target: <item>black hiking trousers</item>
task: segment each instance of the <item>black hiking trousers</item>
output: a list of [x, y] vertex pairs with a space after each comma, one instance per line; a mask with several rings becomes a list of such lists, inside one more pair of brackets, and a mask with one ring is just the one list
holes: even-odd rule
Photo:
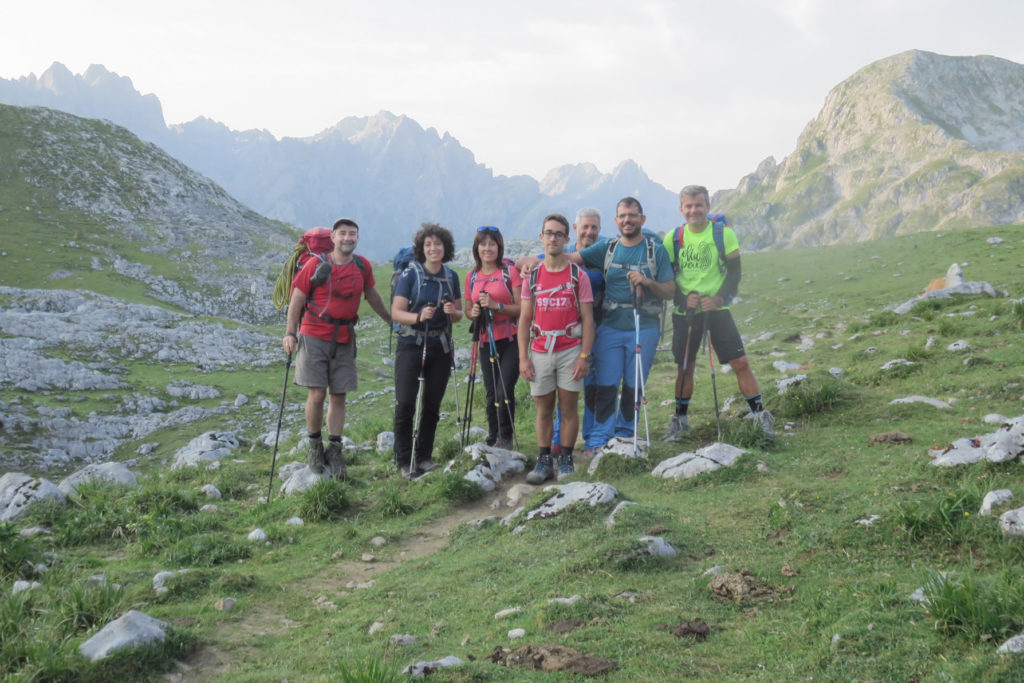
[[513, 440], [515, 409], [515, 386], [519, 377], [519, 360], [517, 340], [515, 335], [510, 339], [495, 340], [496, 357], [492, 366], [490, 346], [489, 342], [481, 340], [479, 353], [480, 363], [480, 372], [482, 373], [486, 392], [486, 412], [488, 427], [487, 445], [494, 445], [498, 438], [509, 442]]
[[[394, 370], [395, 385], [394, 448], [396, 466], [409, 467], [416, 407], [419, 391], [419, 378], [423, 346], [414, 344], [398, 343]], [[440, 407], [450, 378], [452, 358], [439, 344], [427, 344], [427, 354], [424, 369], [423, 403], [420, 418], [416, 450], [416, 461], [421, 462], [432, 457], [436, 429], [440, 414]]]

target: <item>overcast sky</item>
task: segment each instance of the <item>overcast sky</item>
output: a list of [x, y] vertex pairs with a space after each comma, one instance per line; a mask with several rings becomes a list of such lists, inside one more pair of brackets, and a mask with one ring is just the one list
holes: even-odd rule
[[1024, 63], [1024, 0], [719, 0], [457, 1], [184, 0], [177, 2], [12, 0], [0, 11], [0, 78], [40, 74], [56, 60], [78, 74], [94, 63], [132, 79], [137, 90], [158, 96], [169, 124], [204, 115], [236, 129], [264, 128], [277, 136], [311, 136], [347, 116], [368, 116], [385, 109], [454, 136], [497, 174], [529, 174], [539, 179], [557, 165], [590, 161], [607, 173], [625, 158], [635, 159], [655, 181], [675, 190], [687, 183], [703, 183], [713, 190], [732, 187], [769, 154], [780, 160], [791, 152], [804, 125], [817, 115], [828, 91], [865, 64], [912, 48], [952, 55], [992, 55]]

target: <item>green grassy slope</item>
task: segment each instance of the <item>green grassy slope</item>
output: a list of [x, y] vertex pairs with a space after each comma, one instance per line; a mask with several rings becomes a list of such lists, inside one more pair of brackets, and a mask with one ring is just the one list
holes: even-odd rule
[[[927, 304], [902, 317], [884, 309], [907, 300], [958, 260], [968, 280], [986, 280], [1015, 299], [1024, 295], [1024, 244], [1020, 226], [919, 234], [863, 244], [746, 255], [736, 319], [745, 336], [775, 335], [749, 345], [748, 352], [781, 435], [774, 444], [763, 444], [730, 411], [723, 414], [724, 441], [753, 445], [736, 467], [680, 483], [655, 479], [647, 472], [656, 462], [717, 438], [706, 357], [702, 355], [691, 416], [697, 428], [680, 444], [654, 443], [649, 462], [606, 459], [596, 476], [634, 503], [610, 530], [603, 522], [609, 509], [573, 511], [556, 519], [531, 522], [519, 534], [497, 524], [458, 526], [439, 552], [421, 556], [415, 551], [439, 521], [465, 510], [472, 493], [439, 472], [413, 484], [397, 478], [386, 454], [352, 453], [349, 482], [263, 506], [271, 451], [253, 440], [276, 421], [276, 412], [247, 406], [236, 417], [163, 432], [140, 491], [127, 494], [94, 487], [63, 510], [39, 508], [24, 524], [51, 523], [54, 536], [3, 545], [1, 595], [26, 571], [16, 558], [55, 550], [63, 560], [29, 595], [0, 602], [3, 675], [103, 679], [115, 675], [149, 676], [175, 658], [189, 657], [196, 680], [336, 679], [372, 660], [389, 670], [450, 654], [476, 661], [434, 675], [437, 680], [575, 680], [574, 676], [507, 670], [484, 659], [496, 645], [511, 647], [506, 631], [524, 627], [528, 644], [560, 644], [613, 659], [619, 667], [607, 679], [1021, 680], [1022, 662], [993, 652], [1006, 637], [1024, 631], [1023, 545], [1000, 536], [995, 519], [976, 515], [982, 494], [1007, 487], [1020, 497], [1020, 462], [942, 469], [928, 465], [927, 448], [995, 429], [981, 421], [987, 413], [1024, 414], [1024, 369], [1019, 360], [1024, 306], [982, 296]], [[74, 647], [105, 620], [130, 606], [169, 622], [176, 636], [154, 661], [131, 657], [88, 667], [73, 656]], [[157, 463], [204, 428], [230, 428], [248, 439], [238, 459], [215, 470], [168, 472]], [[284, 362], [277, 367], [209, 373], [195, 381], [278, 401]], [[387, 343], [383, 325], [372, 325], [361, 336], [359, 396], [390, 385], [390, 371], [376, 352]], [[391, 425], [391, 396], [354, 398], [346, 432], [359, 443]], [[669, 420], [674, 368], [663, 350], [649, 382], [652, 433], [659, 437]], [[733, 602], [713, 596], [705, 571], [713, 566], [748, 571], [765, 595]], [[806, 365], [807, 382], [783, 398], [774, 391], [778, 358]], [[301, 431], [301, 390], [290, 387], [280, 465]], [[655, 559], [636, 554], [645, 533], [659, 533], [681, 552], [673, 558]], [[525, 452], [533, 455], [532, 410], [521, 382], [518, 436]], [[441, 422], [438, 457], [457, 457], [456, 471], [469, 467], [453, 440], [454, 418]], [[950, 575], [928, 610], [908, 597], [940, 570]], [[198, 513], [201, 484], [215, 483], [225, 494], [220, 514]], [[157, 598], [149, 583], [154, 572], [182, 567], [194, 569], [172, 581], [169, 595]], [[705, 640], [675, 637], [670, 627], [698, 617], [711, 627]], [[950, 411], [921, 404], [889, 405], [890, 399], [917, 393], [952, 402]], [[98, 595], [86, 578], [100, 570], [125, 588]], [[909, 433], [913, 442], [871, 444], [867, 437], [894, 429]], [[137, 369], [139, 383], [164, 383], [176, 369]], [[718, 397], [738, 396], [733, 377], [717, 369]], [[420, 642], [410, 648], [386, 645], [391, 633], [413, 633]], [[270, 546], [251, 545], [244, 536], [257, 525], [269, 532]], [[575, 619], [582, 624], [566, 635], [543, 630], [553, 622]], [[235, 611], [216, 611], [213, 602], [226, 595], [239, 599]], [[901, 356], [916, 364], [888, 373], [879, 366]], [[579, 593], [585, 599], [567, 608], [547, 600]], [[944, 349], [960, 338], [972, 347], [962, 355]], [[524, 611], [501, 621], [493, 614], [514, 605]], [[374, 585], [359, 589], [346, 586], [373, 573]], [[814, 340], [813, 349], [798, 352], [801, 334]], [[284, 526], [291, 515], [303, 516], [305, 527]], [[881, 519], [869, 527], [854, 522], [874, 513]], [[388, 272], [378, 269], [379, 288], [386, 292]], [[370, 545], [375, 534], [389, 539], [381, 549]], [[840, 381], [827, 373], [834, 366], [847, 371]], [[443, 409], [457, 413], [449, 389]], [[473, 413], [483, 420], [482, 390]], [[992, 234], [1007, 240], [1000, 246], [984, 242]], [[378, 634], [367, 633], [375, 620], [386, 625]], [[359, 562], [362, 553], [376, 554], [376, 563]], [[270, 338], [279, 337], [281, 326], [266, 326]], [[52, 648], [34, 647], [41, 633]]]

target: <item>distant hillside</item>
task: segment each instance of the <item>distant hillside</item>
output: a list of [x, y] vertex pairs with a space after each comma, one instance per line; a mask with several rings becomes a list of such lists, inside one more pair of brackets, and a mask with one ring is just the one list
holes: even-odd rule
[[717, 194], [714, 204], [742, 228], [746, 243], [755, 246], [815, 245], [868, 240], [893, 235], [971, 225], [1018, 224], [1024, 222], [1024, 66], [994, 57], [949, 57], [922, 51], [908, 51], [866, 66], [830, 92], [818, 117], [806, 126], [793, 153], [779, 164], [769, 157], [734, 190]]
[[0, 81], [0, 103], [49, 106], [82, 116], [106, 118], [129, 129], [220, 184], [233, 196], [260, 213], [307, 228], [327, 224], [339, 215], [350, 215], [373, 230], [373, 240], [364, 240], [360, 250], [379, 259], [392, 255], [395, 245], [405, 243], [423, 220], [437, 220], [453, 230], [460, 245], [468, 244], [477, 225], [496, 224], [512, 237], [534, 238], [544, 215], [555, 211], [571, 216], [581, 206], [597, 206], [605, 215], [605, 225], [614, 230], [611, 218], [616, 200], [627, 195], [637, 196], [644, 204], [649, 227], [662, 231], [680, 223], [675, 192], [651, 181], [637, 163], [627, 160], [607, 174], [588, 163], [566, 165], [550, 171], [541, 183], [528, 176], [496, 176], [452, 135], [421, 127], [415, 120], [384, 111], [370, 117], [349, 117], [312, 137], [277, 139], [267, 131], [235, 131], [220, 123], [203, 118], [167, 128], [157, 97], [136, 92], [129, 81], [95, 64], [78, 77], [56, 62], [42, 76]]
[[48, 109], [0, 105], [0, 233], [4, 247], [2, 284], [24, 287], [54, 287], [84, 288], [121, 298], [135, 293], [193, 313], [226, 316], [239, 320], [262, 321], [275, 315], [269, 299], [274, 275], [295, 238], [295, 228], [262, 217], [233, 200], [222, 188], [126, 130], [103, 121], [85, 119]]

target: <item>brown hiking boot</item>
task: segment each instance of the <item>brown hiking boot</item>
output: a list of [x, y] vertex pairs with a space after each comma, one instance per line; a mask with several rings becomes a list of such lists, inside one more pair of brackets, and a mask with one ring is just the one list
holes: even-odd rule
[[310, 441], [307, 460], [308, 468], [315, 474], [323, 474], [325, 467], [325, 456], [324, 447], [322, 441], [318, 439]]
[[345, 462], [341, 444], [338, 442], [329, 442], [328, 446], [324, 454], [326, 465], [331, 475], [336, 479], [345, 479], [347, 476], [347, 468]]

